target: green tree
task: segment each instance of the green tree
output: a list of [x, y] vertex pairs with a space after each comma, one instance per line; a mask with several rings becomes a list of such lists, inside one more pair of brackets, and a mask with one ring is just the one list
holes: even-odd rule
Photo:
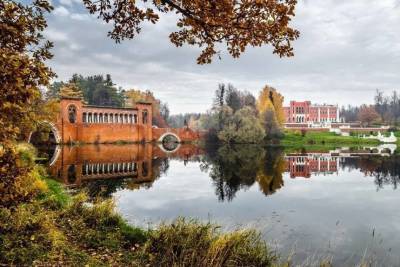
[[61, 89], [67, 85], [69, 86], [73, 84], [79, 88], [83, 95], [85, 102], [91, 105], [120, 107], [124, 106], [124, 99], [125, 101], [124, 91], [120, 88], [116, 88], [112, 80], [111, 75], [107, 74], [105, 79], [103, 75], [96, 75], [84, 77], [84, 76], [77, 74], [73, 74], [68, 82], [58, 81], [52, 83], [48, 88], [46, 94], [47, 98], [60, 98]]
[[264, 139], [265, 135], [264, 130], [260, 122], [256, 116], [253, 110], [249, 107], [245, 107], [238, 111], [230, 118], [228, 120], [224, 127], [218, 134], [219, 139], [224, 142], [229, 143], [260, 143]]
[[232, 109], [234, 113], [238, 110], [242, 108], [242, 101], [240, 91], [233, 86], [232, 84], [228, 84], [228, 88], [226, 92], [225, 100], [226, 104], [227, 105]]

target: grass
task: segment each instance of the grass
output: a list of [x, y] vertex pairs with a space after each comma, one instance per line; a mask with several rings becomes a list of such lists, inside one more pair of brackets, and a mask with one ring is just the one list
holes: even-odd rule
[[[47, 177], [44, 168], [34, 163], [34, 149], [21, 143], [18, 147], [20, 157], [17, 161], [30, 170], [17, 180], [34, 179], [39, 186], [35, 187], [31, 197], [11, 206], [0, 206], [0, 266], [111, 266], [273, 266], [277, 265], [277, 257], [260, 237], [259, 233], [252, 230], [243, 230], [224, 233], [215, 225], [180, 218], [170, 224], [163, 224], [154, 229], [143, 229], [129, 225], [115, 210], [113, 199], [90, 201], [85, 193], [71, 194], [59, 183]], [[0, 198], [6, 196], [0, 190]], [[17, 186], [26, 186], [26, 182]]]
[[306, 132], [304, 136], [299, 132], [290, 131], [286, 131], [283, 138], [280, 143], [282, 145], [286, 147], [308, 147], [310, 146], [324, 148], [325, 146], [333, 148], [335, 147], [346, 146], [379, 145], [380, 141], [373, 139], [364, 139], [352, 136], [341, 136], [334, 133], [328, 132]]
[[272, 266], [277, 263], [277, 257], [275, 253], [269, 250], [267, 246], [258, 233], [252, 230], [243, 230], [226, 233], [221, 233], [218, 227], [210, 223], [204, 224], [192, 219], [188, 221], [183, 218], [179, 218], [171, 224], [161, 224], [157, 230], [151, 232], [150, 236], [143, 249], [144, 255], [142, 263], [146, 263], [152, 266]]

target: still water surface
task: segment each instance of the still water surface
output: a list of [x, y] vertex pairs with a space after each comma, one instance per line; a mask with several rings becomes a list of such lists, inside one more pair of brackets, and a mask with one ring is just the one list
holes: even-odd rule
[[71, 187], [86, 189], [92, 196], [115, 197], [118, 210], [131, 224], [154, 227], [162, 221], [170, 221], [180, 216], [214, 222], [229, 230], [245, 227], [258, 228], [265, 239], [285, 258], [291, 255], [295, 263], [307, 265], [330, 256], [337, 265], [344, 266], [357, 264], [363, 259], [374, 259], [382, 266], [400, 266], [400, 191], [396, 190], [400, 177], [400, 156], [388, 156], [389, 150], [382, 150], [383, 155], [364, 155], [378, 150], [345, 150], [293, 153], [279, 149], [265, 149], [255, 146], [243, 146], [202, 149], [188, 145], [183, 145], [169, 152], [157, 146], [145, 145], [99, 145], [101, 146], [60, 147], [51, 162], [50, 173]]

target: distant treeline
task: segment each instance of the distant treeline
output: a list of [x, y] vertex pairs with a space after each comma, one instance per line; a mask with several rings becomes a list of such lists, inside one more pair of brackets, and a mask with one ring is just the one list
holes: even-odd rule
[[380, 90], [376, 90], [376, 93], [374, 97], [374, 104], [370, 105], [352, 106], [342, 107], [340, 113], [342, 118], [347, 122], [360, 121], [366, 125], [377, 124], [381, 124], [400, 125], [400, 99], [398, 91], [393, 91], [390, 95], [386, 95]]
[[170, 115], [168, 118], [168, 123], [170, 127], [176, 128], [180, 128], [188, 126], [192, 121], [196, 121], [200, 119], [201, 115], [201, 113], [186, 113], [182, 114]]

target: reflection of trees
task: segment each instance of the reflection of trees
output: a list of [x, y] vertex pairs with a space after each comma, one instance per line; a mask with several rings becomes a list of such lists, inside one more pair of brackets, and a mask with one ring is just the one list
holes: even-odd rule
[[400, 181], [400, 165], [399, 163], [400, 157], [398, 156], [388, 158], [382, 157], [374, 160], [375, 165], [375, 169], [371, 173], [375, 178], [375, 183], [378, 188], [382, 188], [386, 185], [392, 185], [394, 189], [397, 189], [397, 186]]
[[98, 198], [96, 197], [105, 198], [109, 198], [115, 192], [122, 189], [126, 188], [128, 178], [123, 178], [119, 179], [106, 179], [90, 181], [90, 180], [84, 182], [81, 187], [84, 189], [90, 198]]
[[252, 145], [241, 145], [239, 146], [224, 146], [209, 150], [202, 163], [201, 169], [209, 172], [216, 188], [216, 193], [220, 201], [231, 201], [235, 196], [237, 191], [241, 189], [246, 189], [253, 185], [256, 180], [259, 184], [260, 188], [266, 195], [274, 193], [277, 189], [283, 186], [282, 173], [285, 167], [285, 163], [281, 151], [274, 149], [269, 149], [265, 150], [261, 147]]
[[382, 188], [386, 185], [392, 185], [395, 190], [400, 182], [400, 156], [385, 157], [377, 156], [366, 156], [350, 160], [346, 159], [343, 163], [344, 166], [353, 168], [357, 168], [366, 175], [375, 177], [375, 184], [377, 185], [378, 189]]
[[257, 182], [259, 183], [260, 189], [266, 195], [270, 195], [274, 193], [284, 185], [282, 174], [285, 170], [285, 161], [281, 150], [273, 149], [267, 149], [265, 155], [265, 157], [262, 163], [262, 165], [257, 175]]

